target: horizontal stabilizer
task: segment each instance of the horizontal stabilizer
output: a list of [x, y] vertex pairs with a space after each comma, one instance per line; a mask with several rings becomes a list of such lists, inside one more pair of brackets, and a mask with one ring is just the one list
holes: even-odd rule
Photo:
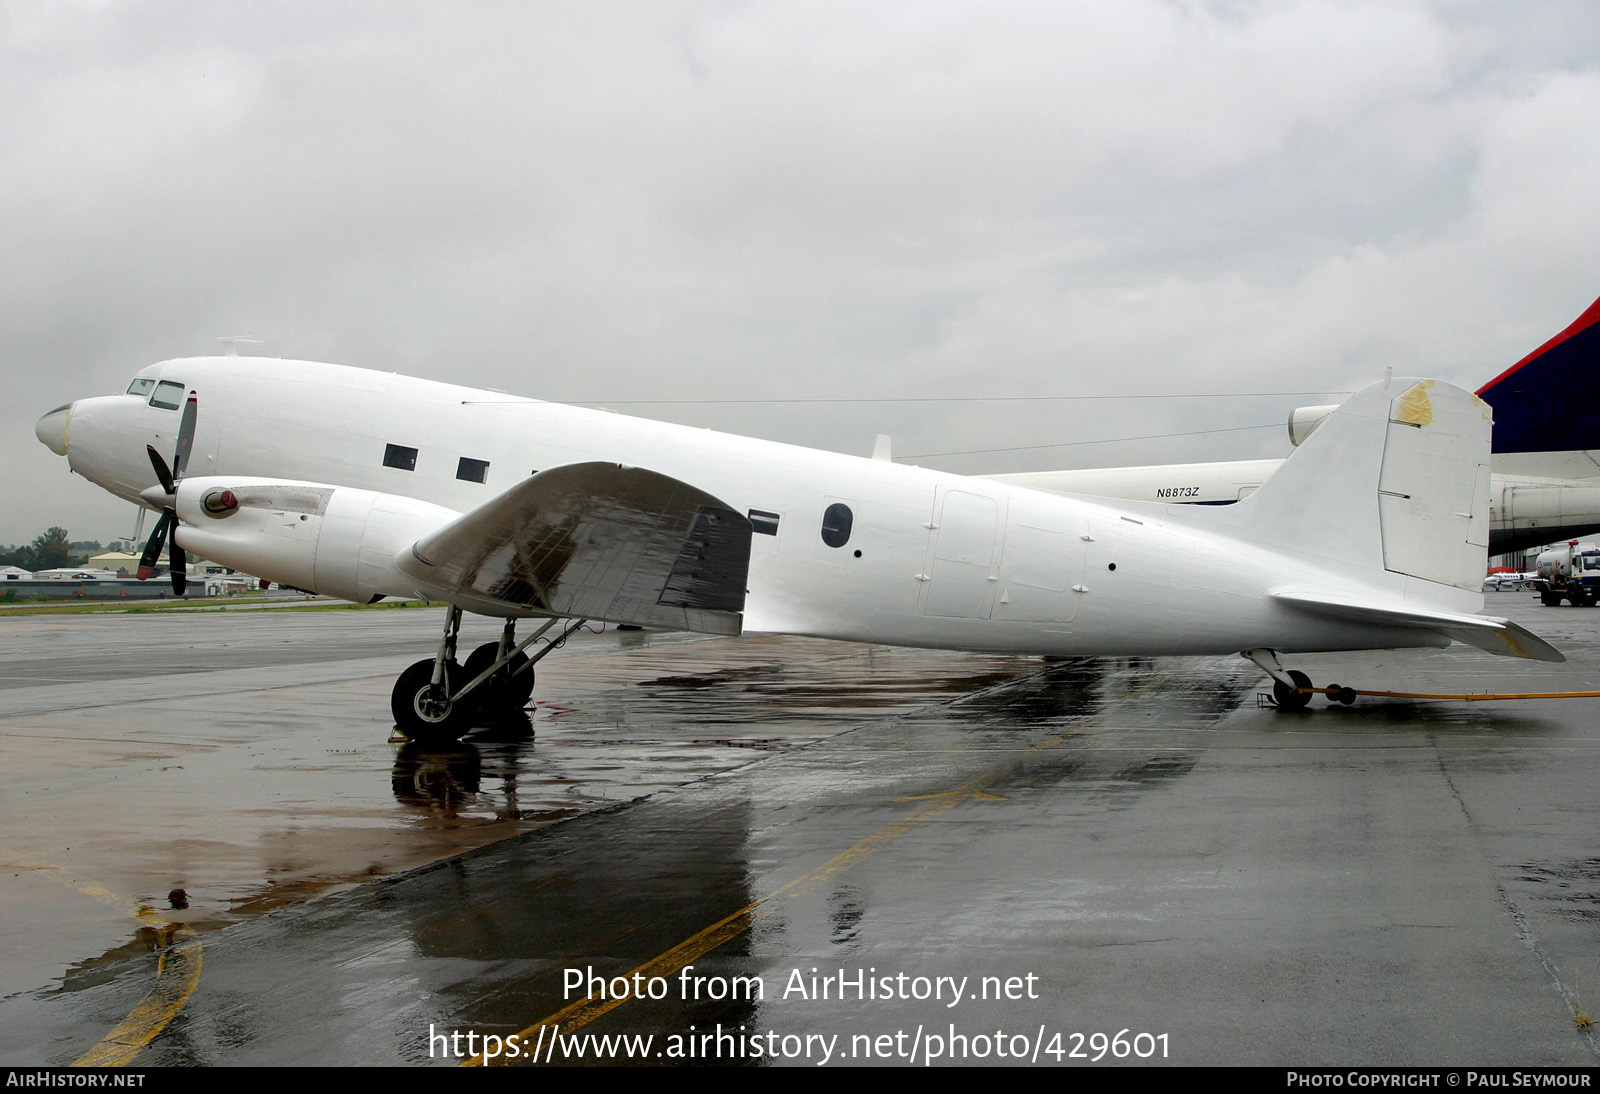
[[541, 472], [417, 542], [396, 562], [434, 598], [458, 602], [485, 602], [552, 615], [729, 635], [740, 634], [747, 582], [752, 529], [749, 520], [713, 496], [666, 475], [605, 461], [564, 466]]
[[1272, 601], [1312, 614], [1357, 623], [1427, 630], [1498, 655], [1554, 662], [1566, 661], [1562, 653], [1515, 622], [1502, 618], [1434, 611], [1395, 603], [1331, 595], [1314, 591], [1282, 590], [1270, 594]]

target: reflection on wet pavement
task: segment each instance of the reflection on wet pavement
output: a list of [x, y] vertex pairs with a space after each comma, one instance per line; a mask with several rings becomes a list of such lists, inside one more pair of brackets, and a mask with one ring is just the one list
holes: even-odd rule
[[[9, 707], [0, 706], [9, 777], [4, 792], [10, 814], [0, 851], [11, 871], [7, 927], [14, 950], [31, 958], [7, 964], [0, 987], [9, 992], [81, 973], [145, 948], [125, 918], [28, 878], [63, 868], [149, 906], [170, 890], [185, 889], [191, 901], [171, 919], [205, 931], [667, 787], [688, 783], [834, 733], [863, 716], [899, 712], [1038, 669], [1037, 663], [767, 639], [732, 642], [634, 632], [580, 635], [542, 665], [531, 719], [479, 729], [457, 746], [442, 751], [385, 742], [388, 673], [430, 642], [431, 612], [318, 615], [43, 617], [5, 621]], [[37, 923], [55, 924], [41, 944]]]
[[[1600, 705], [1361, 703], [1285, 716], [1253, 707], [1261, 676], [1238, 658], [1036, 660], [761, 638], [734, 641], [636, 633], [583, 634], [542, 664], [530, 720], [483, 729], [448, 749], [385, 742], [391, 675], [431, 642], [432, 618], [347, 616], [324, 644], [313, 620], [264, 621], [241, 641], [222, 622], [201, 626], [184, 672], [55, 691], [37, 680], [0, 689], [0, 745], [7, 749], [7, 942], [18, 954], [0, 1010], [6, 1060], [69, 1062], [130, 1013], [149, 989], [154, 944], [129, 917], [40, 878], [61, 868], [206, 931], [205, 976], [138, 1063], [427, 1062], [429, 1025], [513, 1034], [573, 1005], [563, 986], [569, 968], [613, 977], [653, 962], [763, 979], [767, 998], [634, 1000], [592, 1019], [593, 1030], [659, 1032], [722, 1025], [837, 1032], [951, 1020], [934, 1005], [883, 1010], [785, 999], [776, 990], [797, 966], [1039, 975], [1049, 996], [1024, 1008], [985, 1006], [957, 1017], [1074, 1029], [1105, 1016], [1172, 1033], [1188, 1062], [1308, 1061], [1422, 1063], [1415, 1046], [1474, 1062], [1591, 1059], [1560, 1000], [1600, 997], [1595, 916], [1595, 712]], [[1591, 688], [1600, 648], [1572, 615], [1568, 666], [1506, 665], [1463, 650], [1301, 658], [1320, 683], [1459, 690], [1508, 679], [1527, 691]], [[54, 643], [37, 672], [95, 656], [103, 636], [52, 622], [47, 643], [3, 631], [26, 675], [29, 651]], [[191, 907], [166, 906], [181, 887]]]

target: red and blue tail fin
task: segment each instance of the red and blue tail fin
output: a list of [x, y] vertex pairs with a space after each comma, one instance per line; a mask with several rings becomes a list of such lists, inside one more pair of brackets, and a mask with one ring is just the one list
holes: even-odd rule
[[1494, 453], [1565, 452], [1600, 449], [1600, 299], [1596, 300], [1575, 322], [1476, 392], [1494, 411], [1493, 449]]

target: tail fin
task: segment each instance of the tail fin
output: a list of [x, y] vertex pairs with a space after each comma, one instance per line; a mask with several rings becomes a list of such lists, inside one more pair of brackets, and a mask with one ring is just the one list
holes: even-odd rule
[[[1489, 533], [1489, 454], [1492, 423], [1488, 406], [1466, 390], [1439, 381], [1397, 378], [1362, 389], [1339, 407], [1260, 489], [1235, 507], [1244, 533], [1257, 542], [1358, 571], [1385, 571], [1480, 595]], [[1462, 606], [1462, 594], [1440, 590], [1442, 601]], [[1416, 598], [1424, 590], [1408, 586], [1407, 599]]]
[[[1492, 423], [1488, 404], [1462, 389], [1436, 380], [1395, 379], [1363, 389], [1332, 413], [1254, 494], [1228, 509], [1208, 511], [1209, 521], [1234, 523], [1235, 534], [1316, 563], [1299, 583], [1292, 579], [1267, 593], [1270, 600], [1293, 612], [1388, 630], [1420, 631], [1473, 645], [1496, 655], [1563, 661], [1561, 652], [1510, 620], [1478, 615], [1489, 528], [1489, 466]], [[1329, 571], [1354, 579], [1350, 585], [1327, 581]]]
[[1575, 322], [1480, 389], [1477, 394], [1494, 408], [1493, 451], [1497, 454], [1540, 452], [1571, 452], [1600, 449], [1600, 299], [1596, 300]]

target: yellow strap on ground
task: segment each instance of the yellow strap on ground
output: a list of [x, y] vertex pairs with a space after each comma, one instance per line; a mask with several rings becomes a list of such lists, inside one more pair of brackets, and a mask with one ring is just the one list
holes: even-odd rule
[[[1418, 693], [1394, 691], [1374, 691], [1350, 689], [1356, 696], [1443, 700], [1476, 701], [1582, 698], [1600, 698], [1600, 691], [1509, 693]], [[1323, 688], [1300, 688], [1298, 693], [1327, 696], [1327, 690]]]

